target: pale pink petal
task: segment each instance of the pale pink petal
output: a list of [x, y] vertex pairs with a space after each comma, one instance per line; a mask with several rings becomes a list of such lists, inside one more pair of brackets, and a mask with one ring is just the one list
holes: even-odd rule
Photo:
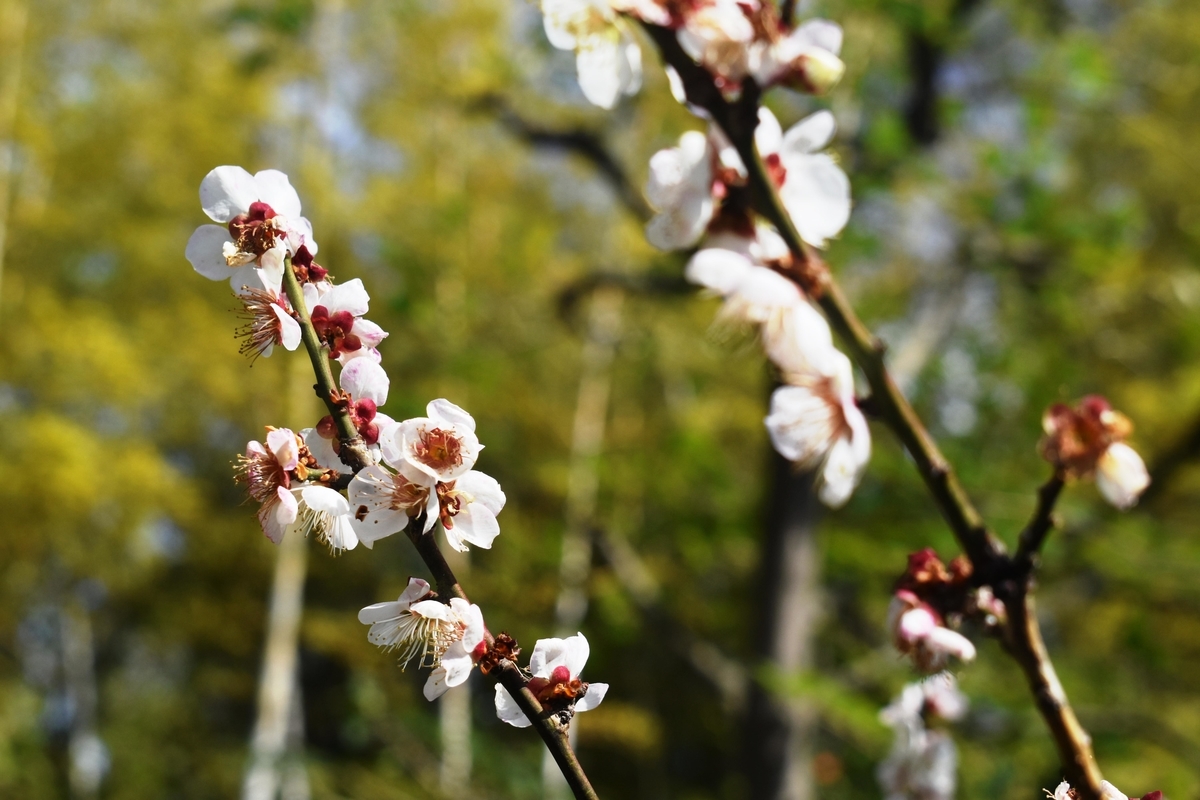
[[367, 399], [373, 400], [379, 406], [386, 404], [390, 383], [388, 376], [382, 367], [367, 358], [358, 358], [350, 361], [344, 366], [339, 377], [341, 388], [350, 393], [356, 400]]
[[295, 435], [290, 429], [280, 428], [268, 432], [267, 439], [267, 448], [284, 469], [289, 471], [295, 469], [298, 464], [299, 450]]
[[530, 657], [529, 669], [534, 677], [549, 678], [555, 667], [565, 666], [568, 653], [568, 647], [565, 640], [560, 638], [537, 639], [533, 652]]
[[965, 662], [973, 660], [976, 654], [975, 648], [969, 639], [954, 631], [944, 627], [938, 626], [929, 632], [925, 640], [927, 648], [935, 653], [952, 655]]
[[470, 414], [460, 407], [446, 399], [438, 398], [428, 403], [426, 409], [428, 417], [439, 422], [447, 422], [473, 432], [476, 430], [476, 422]]
[[[355, 353], [373, 350], [389, 335], [379, 325], [368, 320], [359, 318], [355, 320], [352, 330], [353, 335], [357, 335], [364, 346]], [[369, 353], [364, 352], [364, 356]]]
[[897, 628], [900, 638], [911, 643], [927, 637], [938, 627], [936, 620], [930, 612], [923, 608], [914, 608], [901, 615]]
[[1095, 476], [1097, 487], [1109, 503], [1122, 510], [1132, 507], [1149, 484], [1150, 478], [1144, 462], [1137, 452], [1124, 443], [1117, 443], [1109, 446], [1098, 460]]
[[576, 700], [574, 707], [576, 712], [582, 712], [594, 709], [602, 702], [608, 690], [609, 685], [605, 683], [590, 683], [588, 687], [586, 694], [582, 697]]
[[281, 344], [289, 351], [295, 351], [301, 342], [302, 334], [300, 325], [293, 316], [278, 305], [272, 305], [272, 309], [279, 320]]

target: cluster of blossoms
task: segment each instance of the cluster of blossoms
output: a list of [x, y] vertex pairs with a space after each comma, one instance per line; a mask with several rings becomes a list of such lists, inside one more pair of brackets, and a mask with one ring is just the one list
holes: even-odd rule
[[957, 752], [951, 737], [943, 731], [931, 728], [930, 723], [938, 719], [950, 722], [961, 720], [967, 711], [968, 699], [958, 690], [955, 676], [944, 672], [906, 686], [898, 697], [880, 713], [880, 720], [894, 731], [895, 737], [893, 747], [888, 756], [878, 767], [877, 777], [887, 800], [905, 800], [910, 797], [925, 800], [952, 800], [956, 789]]
[[[1053, 793], [1047, 791], [1046, 796], [1052, 800], [1078, 800], [1079, 794], [1064, 780], [1058, 786]], [[1101, 781], [1100, 787], [1101, 795], [1101, 800], [1131, 800], [1128, 796], [1120, 791], [1108, 781]], [[1144, 794], [1139, 800], [1162, 800], [1164, 794], [1158, 790]]]
[[[497, 516], [507, 501], [498, 481], [474, 468], [482, 448], [472, 415], [444, 398], [428, 403], [425, 416], [397, 421], [378, 410], [386, 403], [390, 384], [377, 347], [388, 334], [366, 318], [371, 300], [359, 279], [338, 283], [313, 258], [318, 249], [296, 193], [283, 173], [271, 169], [252, 175], [240, 167], [221, 166], [206, 175], [199, 189], [203, 211], [219, 225], [201, 225], [187, 243], [186, 256], [198, 273], [210, 279], [227, 279], [243, 304], [242, 353], [268, 358], [277, 345], [295, 351], [307, 325], [325, 357], [341, 366], [328, 400], [335, 412], [302, 431], [268, 427], [265, 442], [250, 441], [237, 465], [237, 477], [260, 507], [257, 514], [264, 535], [276, 544], [286, 535], [313, 535], [337, 553], [365, 546], [415, 525], [422, 536], [439, 526], [452, 549], [489, 548], [500, 532]], [[413, 662], [431, 671], [423, 692], [430, 701], [466, 681], [476, 664], [486, 673], [506, 659], [514, 663], [520, 649], [508, 635], [491, 636], [478, 606], [458, 597], [439, 600], [426, 581], [412, 577], [399, 599], [362, 608], [358, 619], [369, 626], [368, 641], [398, 653], [402, 669]], [[538, 640], [530, 660], [527, 686], [548, 713], [569, 716], [600, 704], [608, 685], [583, 683], [579, 677], [590, 649], [580, 633], [571, 638]], [[532, 724], [506, 690], [497, 685], [496, 705], [498, 717], [518, 727]], [[343, 452], [346, 422], [362, 445], [352, 458]]]
[[1121, 510], [1132, 507], [1149, 484], [1149, 475], [1143, 460], [1124, 440], [1132, 433], [1132, 424], [1126, 416], [1114, 410], [1106, 399], [1096, 394], [1083, 398], [1074, 408], [1060, 403], [1049, 407], [1043, 417], [1044, 436], [1040, 444], [1040, 452], [1064, 478], [1084, 478], [1094, 476], [1098, 489], [1109, 502]]
[[971, 563], [962, 557], [955, 558], [947, 568], [933, 550], [927, 548], [909, 556], [908, 568], [898, 582], [889, 610], [888, 626], [895, 646], [903, 654], [911, 657], [915, 667], [924, 673], [936, 672], [945, 668], [952, 656], [966, 663], [974, 659], [976, 651], [971, 641], [947, 625], [961, 619], [966, 612], [981, 608], [990, 617], [1004, 617], [1003, 605], [991, 597], [990, 593], [971, 589], [969, 582], [972, 571]]

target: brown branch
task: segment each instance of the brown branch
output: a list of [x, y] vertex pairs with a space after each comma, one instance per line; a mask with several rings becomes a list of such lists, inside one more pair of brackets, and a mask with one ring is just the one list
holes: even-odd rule
[[907, 449], [946, 522], [974, 566], [974, 579], [978, 585], [992, 585], [1008, 609], [1008, 622], [1004, 633], [1006, 648], [1024, 671], [1038, 708], [1055, 741], [1066, 777], [1084, 800], [1099, 800], [1099, 774], [1088, 737], [1073, 713], [1044, 646], [1033, 605], [1027, 571], [1018, 570], [967, 495], [952, 468], [889, 373], [884, 360], [885, 347], [862, 323], [817, 253], [801, 239], [755, 147], [754, 140], [760, 91], [751, 79], [746, 82], [737, 101], [726, 101], [709, 74], [684, 53], [672, 31], [652, 25], [644, 26], [665, 59], [681, 76], [689, 102], [705, 109], [731, 140], [748, 171], [751, 197], [756, 211], [774, 225], [788, 246], [796, 263], [789, 276], [814, 298], [870, 383], [872, 404], [883, 421]]
[[[528, 681], [518, 665], [508, 659], [502, 659], [490, 675], [506, 688], [536, 729], [554, 758], [577, 800], [599, 800], [572, 749], [566, 734], [566, 726], [555, 716], [546, 714], [538, 701], [527, 687]], [[298, 281], [288, 261], [284, 269], [284, 287], [289, 300], [300, 321], [303, 342], [312, 363], [317, 380], [315, 389], [336, 421], [342, 442], [341, 458], [353, 467], [356, 472], [373, 463], [346, 410], [334, 402], [337, 386], [334, 382], [326, 351], [316, 334]], [[420, 516], [410, 522], [405, 532], [432, 574], [441, 598], [457, 597], [469, 600], [440, 550], [431, 530], [423, 533], [424, 517]], [[496, 639], [486, 630], [485, 639], [490, 649]]]
[[1063, 476], [1057, 472], [1038, 490], [1038, 503], [1033, 517], [1019, 536], [1018, 550], [1013, 560], [1017, 570], [1027, 575], [1033, 571], [1043, 544], [1048, 534], [1057, 524], [1054, 513], [1054, 507], [1065, 484]]

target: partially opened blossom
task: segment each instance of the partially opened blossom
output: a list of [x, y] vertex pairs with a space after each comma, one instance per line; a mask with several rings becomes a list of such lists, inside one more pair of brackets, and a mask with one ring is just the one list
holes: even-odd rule
[[759, 9], [759, 0], [706, 0], [692, 4], [682, 15], [682, 25], [676, 34], [683, 51], [712, 74], [718, 87], [728, 93], [737, 91], [755, 63], [754, 47], [756, 31], [750, 15]]
[[912, 591], [901, 590], [896, 592], [889, 608], [888, 626], [892, 634], [894, 644], [901, 653], [912, 656], [915, 667], [924, 672], [933, 672], [943, 669], [951, 656], [965, 662], [973, 660], [976, 653], [974, 645], [966, 637], [944, 626], [941, 615], [929, 604], [921, 601]]
[[1040, 444], [1041, 453], [1064, 477], [1075, 478], [1095, 477], [1097, 487], [1109, 502], [1120, 509], [1130, 508], [1149, 484], [1149, 475], [1141, 456], [1124, 442], [1132, 431], [1132, 424], [1127, 417], [1113, 409], [1106, 399], [1097, 395], [1085, 397], [1075, 408], [1060, 403], [1050, 406], [1043, 418], [1044, 436]]
[[379, 345], [388, 334], [378, 325], [363, 318], [369, 308], [369, 297], [360, 279], [354, 279], [345, 283], [334, 285], [322, 292], [313, 284], [305, 284], [305, 296], [313, 326], [319, 338], [328, 348], [330, 358], [334, 358], [343, 363], [366, 354]]
[[212, 280], [228, 279], [234, 291], [240, 294], [245, 287], [280, 291], [285, 259], [303, 247], [315, 254], [317, 249], [309, 222], [302, 216], [300, 200], [284, 173], [274, 170], [265, 170], [253, 175], [238, 166], [220, 166], [209, 172], [199, 188], [202, 209], [213, 221], [222, 224], [199, 226], [189, 239], [185, 253], [196, 272]]
[[439, 502], [434, 479], [412, 466], [402, 462], [394, 474], [380, 466], [368, 466], [357, 473], [348, 487], [349, 503], [353, 511], [354, 527], [360, 541], [371, 549], [374, 542], [403, 530], [413, 518], [425, 513], [424, 531], [430, 530], [439, 518]]
[[293, 351], [299, 346], [302, 337], [301, 328], [285, 297], [274, 290], [247, 287], [240, 296], [243, 306], [242, 316], [245, 321], [236, 332], [237, 337], [244, 339], [239, 351], [253, 358], [270, 356], [275, 346], [282, 345], [286, 350]]
[[775, 84], [780, 84], [815, 94], [823, 94], [833, 87], [842, 77], [846, 68], [839, 57], [843, 38], [842, 28], [836, 23], [821, 19], [814, 19], [805, 22], [788, 33], [778, 37], [757, 51], [757, 59], [751, 70], [760, 86], [765, 87]]
[[[437, 399], [426, 405], [427, 416], [403, 421], [388, 432], [381, 440], [383, 458], [393, 467], [403, 462], [409, 464], [437, 481], [450, 482], [462, 476], [472, 469], [482, 447], [475, 434], [475, 420], [465, 411], [446, 399]], [[354, 359], [344, 369], [349, 370], [364, 359]]]
[[424, 686], [423, 692], [426, 699], [432, 701], [450, 689], [466, 682], [473, 668], [488, 648], [485, 641], [486, 631], [480, 607], [459, 598], [451, 598], [450, 607], [455, 617], [455, 638], [442, 654]]
[[769, 415], [764, 419], [773, 444], [779, 453], [802, 469], [818, 470], [818, 494], [823, 503], [837, 508], [847, 501], [860, 480], [870, 458], [871, 446], [868, 424], [855, 400], [852, 368], [848, 359], [830, 346], [824, 353], [812, 355], [806, 371], [784, 374], [788, 385], [776, 389], [772, 395]]
[[[1102, 780], [1100, 786], [1100, 800], [1130, 800], [1127, 796], [1108, 781]], [[1077, 800], [1081, 796], [1064, 780], [1057, 787], [1053, 794], [1047, 793], [1052, 800]], [[1142, 796], [1140, 800], [1162, 800], [1163, 792], [1155, 790]]]
[[[582, 633], [564, 639], [554, 638], [538, 640], [530, 657], [529, 670], [532, 675], [527, 687], [544, 708], [552, 713], [587, 711], [599, 705], [607, 692], [609, 685], [597, 683], [589, 684], [579, 679], [590, 653], [590, 647]], [[495, 703], [498, 717], [508, 724], [522, 728], [532, 724], [503, 685], [496, 684]]]
[[378, 407], [386, 404], [391, 381], [384, 370], [373, 358], [355, 358], [348, 361], [343, 367], [339, 376], [339, 382], [342, 389], [358, 400], [370, 400]]
[[506, 498], [498, 482], [493, 478], [476, 470], [471, 470], [455, 480], [437, 484], [436, 495], [439, 506], [438, 516], [443, 526], [448, 544], [456, 551], [466, 552], [470, 544], [487, 550], [500, 531], [497, 517], [506, 502]]
[[784, 133], [774, 115], [762, 108], [756, 136], [756, 146], [779, 190], [780, 197], [801, 238], [814, 247], [825, 247], [829, 239], [838, 235], [848, 222], [851, 209], [850, 185], [848, 178], [831, 155], [823, 151], [832, 140], [837, 127], [832, 113], [822, 110], [803, 119]]
[[627, 23], [618, 17], [619, 7], [637, 5], [654, 6], [649, 3], [614, 3], [609, 0], [541, 0], [545, 30], [550, 43], [556, 48], [575, 52], [579, 84], [586, 98], [600, 108], [611, 109], [622, 95], [633, 95], [640, 89], [642, 77], [641, 50], [627, 28]]
[[269, 429], [265, 445], [257, 441], [249, 441], [244, 455], [239, 458], [238, 479], [246, 484], [248, 495], [261, 504], [257, 514], [264, 535], [278, 545], [287, 529], [297, 519], [298, 505], [296, 498], [291, 491], [293, 472], [299, 464], [300, 440], [289, 428]]

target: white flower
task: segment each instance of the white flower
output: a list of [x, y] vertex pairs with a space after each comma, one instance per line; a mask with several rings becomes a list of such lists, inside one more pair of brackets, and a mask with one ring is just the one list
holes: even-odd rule
[[770, 412], [765, 421], [775, 450], [804, 469], [821, 469], [818, 480], [820, 500], [832, 507], [839, 507], [847, 501], [860, 480], [869, 460], [871, 444], [868, 425], [855, 401], [852, 368], [848, 359], [830, 346], [822, 355], [811, 357], [810, 371], [785, 374], [790, 385], [777, 388], [772, 396]]
[[900, 726], [896, 728], [896, 740], [887, 758], [878, 766], [877, 777], [884, 792], [885, 800], [953, 800], [956, 787], [957, 753], [952, 739], [943, 732], [926, 730], [918, 721], [916, 726]]
[[338, 491], [322, 485], [307, 485], [297, 490], [299, 497], [297, 520], [286, 529], [295, 528], [307, 537], [311, 533], [328, 545], [334, 554], [355, 548], [359, 541], [353, 527], [353, 520], [347, 499]]
[[609, 0], [541, 0], [545, 30], [550, 43], [559, 49], [576, 51], [578, 82], [588, 100], [601, 108], [611, 109], [621, 95], [633, 95], [640, 89], [642, 70], [640, 49]]
[[943, 669], [951, 655], [965, 662], [973, 660], [976, 653], [974, 645], [966, 637], [941, 625], [941, 617], [932, 609], [907, 590], [900, 590], [894, 597], [889, 608], [888, 626], [892, 633], [894, 644], [901, 653], [912, 655], [916, 667], [926, 673]]
[[397, 601], [380, 603], [363, 608], [358, 616], [360, 622], [371, 626], [368, 632], [368, 641], [387, 650], [400, 650], [400, 668], [405, 669], [414, 658], [418, 658], [418, 666], [434, 666], [439, 655], [449, 647], [457, 631], [451, 607], [437, 601], [428, 599], [432, 595], [427, 581], [412, 577]]
[[264, 534], [276, 545], [280, 542], [289, 526], [296, 521], [298, 510], [297, 501], [291, 490], [292, 472], [299, 464], [299, 442], [295, 434], [288, 428], [269, 430], [265, 447], [257, 441], [249, 442], [244, 456], [239, 457], [238, 480], [246, 483], [248, 495], [261, 504], [257, 515]]
[[725, 316], [751, 323], [767, 323], [803, 301], [803, 296], [797, 284], [765, 265], [769, 263], [781, 263], [791, 257], [786, 245], [774, 230], [760, 225], [753, 237], [721, 232], [708, 238], [705, 248], [700, 250], [690, 259], [685, 271], [688, 280], [708, 288], [727, 300], [722, 312]]
[[456, 638], [441, 655], [437, 664], [427, 680], [423, 692], [427, 700], [431, 701], [442, 695], [450, 688], [463, 684], [468, 678], [475, 664], [486, 651], [486, 629], [481, 611], [477, 605], [468, 603], [460, 598], [452, 598], [449, 605], [454, 614], [457, 629]]
[[747, 9], [757, 10], [757, 0], [708, 0], [685, 13], [682, 27], [676, 35], [685, 53], [713, 74], [720, 89], [737, 89], [750, 70], [755, 58], [752, 52], [756, 29], [747, 14]]
[[755, 140], [758, 150], [779, 186], [780, 196], [801, 238], [814, 247], [825, 247], [829, 239], [839, 234], [848, 222], [851, 209], [850, 186], [848, 178], [830, 154], [821, 152], [831, 141], [836, 130], [836, 123], [830, 111], [820, 111], [800, 121], [784, 134], [774, 115], [762, 108]]
[[323, 292], [314, 284], [305, 284], [304, 293], [313, 326], [323, 343], [329, 347], [330, 357], [338, 359], [343, 364], [352, 359], [370, 354], [388, 335], [380, 326], [363, 318], [369, 307], [369, 297], [360, 279], [354, 279], [345, 283], [332, 286]]
[[844, 73], [845, 67], [839, 57], [843, 36], [841, 27], [832, 21], [814, 19], [804, 23], [785, 36], [757, 50], [758, 59], [752, 67], [752, 71], [759, 85], [765, 88], [775, 83], [780, 83], [817, 94], [825, 93], [838, 82]]
[[1097, 461], [1095, 477], [1097, 487], [1108, 502], [1122, 510], [1132, 507], [1149, 484], [1150, 480], [1146, 466], [1137, 452], [1122, 442], [1110, 444]]
[[220, 166], [208, 173], [200, 186], [200, 197], [203, 210], [213, 221], [223, 224], [199, 226], [189, 240], [184, 254], [197, 272], [212, 280], [229, 279], [235, 293], [242, 293], [243, 286], [279, 292], [281, 284], [285, 258], [304, 246], [313, 254], [317, 251], [309, 222], [301, 216], [301, 201], [284, 173], [274, 170], [265, 170], [252, 175], [238, 166]]
[[379, 466], [368, 466], [356, 474], [348, 488], [349, 504], [353, 511], [354, 527], [360, 541], [369, 548], [373, 548], [374, 542], [403, 530], [413, 517], [426, 513], [424, 531], [428, 531], [439, 519], [438, 497], [431, 477], [412, 466], [402, 462], [397, 473], [392, 473]]
[[300, 324], [294, 317], [285, 297], [272, 290], [255, 288], [248, 288], [239, 295], [243, 305], [242, 317], [246, 322], [235, 332], [238, 337], [245, 338], [239, 350], [252, 358], [269, 357], [277, 344], [290, 351], [296, 350], [300, 343], [302, 334]]
[[665, 251], [690, 247], [700, 239], [712, 218], [714, 209], [713, 188], [713, 154], [708, 137], [697, 131], [688, 131], [681, 137], [679, 146], [658, 151], [650, 160], [650, 171], [645, 191], [648, 201], [658, 211], [646, 227], [646, 235], [651, 244]]
[[378, 407], [386, 404], [390, 385], [390, 381], [384, 369], [371, 358], [355, 358], [348, 361], [343, 367], [339, 376], [339, 382], [342, 390], [348, 392], [357, 400], [370, 400]]
[[[584, 684], [579, 678], [590, 653], [589, 645], [582, 633], [564, 639], [554, 638], [538, 640], [530, 657], [529, 670], [532, 676], [527, 687], [545, 708], [556, 711], [572, 708], [577, 712], [587, 711], [600, 705], [608, 689], [608, 684]], [[532, 724], [509, 693], [501, 684], [497, 684], [495, 695], [497, 714], [501, 720], [515, 727], [527, 727]]]
[[436, 494], [439, 507], [438, 514], [444, 528], [448, 544], [456, 551], [467, 552], [468, 544], [488, 549], [500, 531], [496, 517], [506, 503], [506, 498], [496, 479], [472, 469], [456, 480], [437, 484]]
[[[436, 399], [427, 405], [427, 417], [406, 420], [388, 431], [380, 440], [384, 460], [394, 467], [405, 462], [438, 481], [447, 482], [457, 479], [471, 470], [482, 448], [475, 434], [475, 423], [471, 415], [446, 399]], [[352, 368], [367, 359], [353, 359], [346, 367], [344, 371]]]

